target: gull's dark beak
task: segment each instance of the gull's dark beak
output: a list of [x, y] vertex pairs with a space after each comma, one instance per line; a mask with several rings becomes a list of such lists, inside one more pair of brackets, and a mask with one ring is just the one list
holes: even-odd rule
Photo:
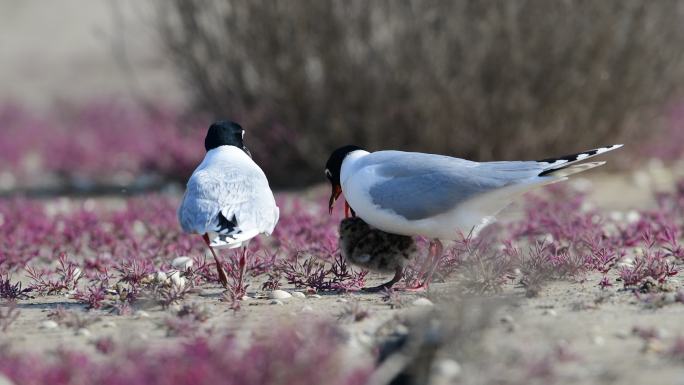
[[333, 184], [332, 186], [332, 190], [331, 195], [329, 202], [329, 214], [332, 214], [333, 208], [336, 200], [338, 199], [342, 192], [342, 190], [341, 186], [337, 184]]

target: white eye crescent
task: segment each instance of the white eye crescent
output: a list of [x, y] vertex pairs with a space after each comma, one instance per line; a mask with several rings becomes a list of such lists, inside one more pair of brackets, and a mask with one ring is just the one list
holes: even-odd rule
[[332, 176], [331, 172], [327, 169], [326, 168], [325, 173], [326, 177], [331, 178], [332, 178]]
[[243, 129], [241, 133], [243, 140], [244, 138], [245, 132]]

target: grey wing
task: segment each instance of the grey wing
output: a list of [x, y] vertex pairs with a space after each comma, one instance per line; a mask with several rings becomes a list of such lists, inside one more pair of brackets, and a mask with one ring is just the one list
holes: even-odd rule
[[495, 162], [481, 163], [438, 155], [386, 151], [381, 158], [369, 159], [369, 166], [375, 167], [375, 173], [382, 180], [370, 187], [369, 193], [374, 204], [394, 212], [410, 220], [420, 220], [444, 213], [473, 198], [481, 197], [509, 186], [528, 181], [539, 174], [541, 167], [534, 162]]

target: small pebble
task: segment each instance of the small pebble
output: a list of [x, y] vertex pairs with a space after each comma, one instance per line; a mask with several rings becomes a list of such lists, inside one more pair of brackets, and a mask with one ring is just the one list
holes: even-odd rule
[[135, 312], [134, 315], [136, 318], [149, 318], [150, 316], [151, 315], [147, 312], [142, 310], [139, 310]]
[[253, 298], [247, 295], [245, 295], [240, 299], [243, 301], [248, 301], [253, 299]]
[[85, 337], [89, 337], [93, 334], [88, 329], [84, 328], [81, 328], [76, 331], [76, 335]]
[[349, 302], [348, 301], [348, 300], [344, 298], [340, 298], [336, 300], [336, 302], [345, 303]]
[[432, 368], [433, 374], [435, 380], [430, 383], [443, 384], [452, 384], [456, 378], [460, 375], [462, 370], [460, 365], [457, 361], [449, 359], [443, 359], [438, 361], [434, 364]]
[[514, 319], [512, 316], [508, 315], [505, 315], [501, 317], [500, 322], [506, 324], [510, 324], [514, 323]]
[[408, 327], [402, 324], [399, 324], [395, 327], [394, 332], [395, 334], [402, 335], [408, 335], [410, 331]]
[[46, 320], [41, 323], [40, 326], [41, 329], [55, 329], [59, 327], [58, 323], [52, 320]]
[[174, 259], [171, 264], [174, 268], [181, 270], [187, 270], [191, 267], [193, 266], [193, 260], [190, 258], [186, 256], [182, 256]]
[[115, 328], [117, 326], [114, 322], [110, 321], [106, 321], [101, 324], [101, 326], [104, 328]]
[[174, 271], [174, 272], [170, 274], [170, 279], [173, 285], [179, 289], [183, 289], [184, 288], [186, 283], [186, 279], [184, 277], [180, 276], [180, 272], [176, 271]]
[[630, 337], [631, 335], [631, 333], [627, 331], [621, 330], [623, 331], [617, 331], [614, 336], [620, 339], [626, 339]]
[[603, 346], [605, 343], [605, 339], [601, 336], [597, 336], [599, 335], [595, 336], [592, 339], [593, 344], [599, 346]]
[[629, 223], [633, 223], [639, 221], [639, 220], [641, 217], [641, 216], [638, 211], [632, 210], [631, 210], [627, 213], [626, 218], [627, 222]]
[[305, 305], [307, 306], [302, 307], [301, 311], [304, 312], [313, 312], [313, 308], [311, 306]]
[[291, 293], [293, 297], [298, 298], [306, 298], [305, 294], [301, 292], [297, 291]]
[[556, 317], [557, 316], [557, 312], [555, 310], [551, 309], [546, 309], [543, 313], [543, 315], [547, 315], [552, 317]]
[[269, 299], [285, 299], [293, 297], [291, 296], [293, 295], [288, 292], [283, 290], [274, 290], [269, 293]]
[[433, 302], [426, 298], [419, 298], [412, 302], [412, 304], [415, 306], [433, 306]]
[[271, 303], [269, 304], [274, 305], [284, 305], [284, 304], [281, 300], [275, 299], [269, 302]]
[[159, 283], [163, 283], [167, 281], [168, 279], [168, 277], [166, 273], [162, 271], [157, 271], [154, 275], [154, 280]]

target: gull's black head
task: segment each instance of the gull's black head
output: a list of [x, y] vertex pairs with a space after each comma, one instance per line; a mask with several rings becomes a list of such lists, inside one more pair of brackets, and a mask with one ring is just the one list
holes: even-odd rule
[[332, 188], [332, 192], [329, 204], [329, 209], [331, 214], [336, 200], [342, 192], [341, 187], [340, 177], [342, 164], [347, 155], [352, 152], [358, 150], [363, 150], [359, 147], [354, 145], [347, 145], [342, 147], [341, 147], [332, 152], [326, 164], [325, 174], [327, 179], [330, 181]]
[[242, 149], [245, 153], [251, 157], [251, 154], [244, 144], [244, 136], [245, 130], [237, 123], [230, 121], [217, 121], [210, 126], [205, 140], [205, 148], [207, 152], [218, 147], [226, 145], [231, 145]]

